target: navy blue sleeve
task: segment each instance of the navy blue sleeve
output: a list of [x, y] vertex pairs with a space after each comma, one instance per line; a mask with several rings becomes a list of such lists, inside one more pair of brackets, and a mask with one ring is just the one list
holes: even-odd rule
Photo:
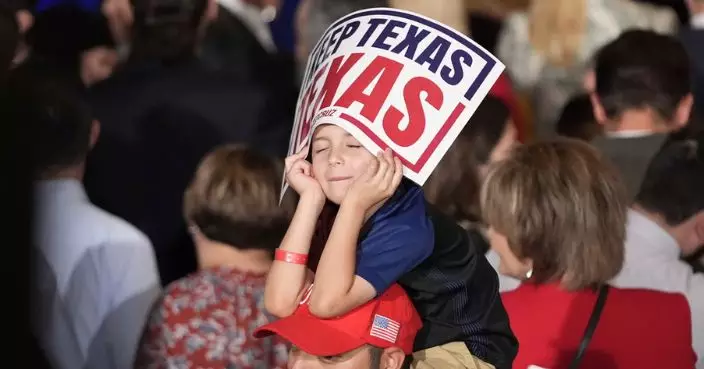
[[356, 274], [371, 284], [379, 296], [403, 275], [414, 268], [428, 257], [432, 253], [434, 246], [434, 235], [432, 225], [429, 219], [422, 214], [411, 219], [407, 217], [391, 217], [374, 225], [365, 238], [361, 241], [357, 255], [357, 265]]

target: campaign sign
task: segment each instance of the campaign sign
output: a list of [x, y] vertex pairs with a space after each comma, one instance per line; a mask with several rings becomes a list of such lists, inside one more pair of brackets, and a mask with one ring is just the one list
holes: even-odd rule
[[338, 20], [327, 29], [312, 51], [308, 61], [298, 101], [292, 135], [289, 146], [289, 155], [299, 151], [309, 143], [312, 132], [319, 124], [336, 124], [353, 136], [368, 150], [374, 154], [388, 147], [401, 159], [405, 176], [419, 185], [423, 185], [501, 73], [505, 67], [496, 58], [465, 35], [428, 18], [411, 12], [385, 8], [375, 8], [354, 12]]

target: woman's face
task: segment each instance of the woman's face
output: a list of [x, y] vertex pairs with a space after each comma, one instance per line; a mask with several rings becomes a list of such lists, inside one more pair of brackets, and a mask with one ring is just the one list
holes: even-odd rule
[[340, 204], [344, 198], [350, 185], [367, 170], [371, 162], [375, 157], [367, 150], [353, 137], [343, 129], [337, 126], [328, 124], [317, 127], [313, 135], [312, 146], [312, 173], [321, 186], [327, 198], [334, 203]]
[[532, 261], [528, 259], [524, 260], [520, 260], [513, 252], [509, 246], [507, 238], [502, 234], [496, 231], [494, 228], [490, 227], [487, 232], [487, 236], [490, 243], [491, 249], [497, 253], [500, 259], [499, 269], [499, 273], [522, 280], [527, 279], [527, 275], [532, 269]]

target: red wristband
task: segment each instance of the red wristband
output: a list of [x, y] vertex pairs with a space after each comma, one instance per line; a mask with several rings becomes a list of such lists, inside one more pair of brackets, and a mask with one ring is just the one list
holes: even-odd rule
[[304, 265], [306, 264], [308, 259], [308, 255], [279, 249], [275, 250], [275, 260], [284, 262], [288, 263]]

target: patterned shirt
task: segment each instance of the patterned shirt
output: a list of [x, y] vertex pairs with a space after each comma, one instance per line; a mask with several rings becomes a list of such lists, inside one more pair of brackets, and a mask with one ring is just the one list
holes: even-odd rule
[[269, 319], [264, 310], [263, 303], [265, 276], [242, 273], [228, 268], [201, 270], [174, 282], [167, 287], [163, 298], [153, 311], [139, 349], [136, 368], [185, 368], [213, 369], [217, 368], [246, 369], [282, 369], [286, 367], [288, 346], [278, 337], [255, 339], [251, 336], [256, 328], [268, 323]]

